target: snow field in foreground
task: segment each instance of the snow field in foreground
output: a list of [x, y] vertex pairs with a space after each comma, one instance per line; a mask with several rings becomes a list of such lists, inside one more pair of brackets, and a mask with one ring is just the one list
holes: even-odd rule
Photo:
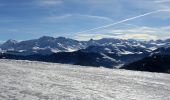
[[113, 69], [100, 68], [86, 67], [70, 65], [59, 64], [39, 62], [26, 61], [4, 60], [0, 60], [0, 100], [170, 100], [170, 75], [168, 74], [155, 73], [143, 72], [132, 71]]

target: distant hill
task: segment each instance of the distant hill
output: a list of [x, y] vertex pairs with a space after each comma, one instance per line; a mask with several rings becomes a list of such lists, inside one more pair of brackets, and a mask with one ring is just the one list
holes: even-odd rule
[[78, 51], [75, 52], [62, 52], [46, 55], [41, 55], [37, 54], [31, 55], [21, 55], [5, 54], [7, 53], [0, 54], [0, 58], [3, 59], [9, 59], [24, 60], [39, 61], [50, 62], [57, 63], [70, 64], [86, 66], [103, 67], [101, 66], [108, 68], [114, 68], [120, 64], [121, 63], [117, 61], [112, 58], [111, 58], [106, 55], [98, 53], [89, 53]]
[[170, 47], [166, 46], [164, 47], [162, 47], [157, 49], [152, 52], [150, 56], [140, 60], [126, 65], [121, 68], [123, 69], [133, 70], [142, 71], [157, 72], [170, 73]]
[[123, 65], [122, 69], [134, 70], [141, 71], [158, 72], [165, 73], [170, 73], [170, 55], [152, 55], [154, 56], [147, 57], [143, 59], [132, 63], [124, 66]]

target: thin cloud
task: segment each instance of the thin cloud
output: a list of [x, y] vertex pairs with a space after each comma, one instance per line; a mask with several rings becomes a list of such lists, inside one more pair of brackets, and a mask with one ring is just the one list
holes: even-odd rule
[[88, 19], [102, 20], [109, 22], [110, 22], [114, 21], [110, 18], [101, 16], [90, 15], [76, 14], [64, 14], [66, 15], [56, 16], [51, 16], [46, 18], [48, 22], [49, 21], [55, 21], [59, 20], [62, 21], [60, 20], [66, 21], [64, 19], [70, 18], [68, 19], [72, 18], [70, 17], [77, 19], [75, 18]]
[[159, 3], [169, 3], [170, 1], [170, 0], [157, 0], [154, 2]]
[[48, 20], [46, 21], [53, 21], [60, 20], [71, 17], [73, 15], [69, 14], [64, 14], [66, 15], [58, 16], [53, 16], [45, 18]]
[[84, 41], [84, 40], [88, 40], [92, 38], [93, 39], [98, 40], [96, 39], [108, 38], [112, 38], [127, 39], [131, 39], [146, 40], [152, 40], [150, 39], [155, 40], [157, 39], [157, 36], [156, 35], [144, 34], [123, 34], [117, 35], [119, 34], [114, 35], [108, 34], [80, 34], [76, 36], [75, 35], [74, 39]]
[[37, 4], [38, 2], [38, 5], [43, 6], [52, 6], [59, 5], [63, 3], [61, 0], [38, 0]]
[[170, 9], [166, 9], [164, 10], [160, 10], [154, 11], [147, 13], [143, 14], [133, 17], [122, 20], [114, 23], [102, 26], [90, 29], [83, 31], [75, 33], [77, 34], [83, 33], [96, 30], [105, 28], [119, 24], [132, 20], [140, 18], [146, 16], [156, 13], [167, 11], [170, 11]]
[[77, 14], [75, 16], [83, 17], [96, 19], [104, 20], [109, 21], [114, 21], [110, 18], [101, 16], [89, 15]]
[[160, 39], [165, 39], [170, 37], [170, 26], [166, 26], [157, 28], [152, 27], [141, 26], [137, 27], [131, 28], [122, 29], [118, 29], [101, 31], [97, 33], [91, 34], [93, 33], [90, 33], [78, 34], [73, 37], [78, 40], [88, 40], [92, 38], [94, 39], [109, 38], [115, 38], [132, 39], [149, 40], [153, 39], [154, 40], [159, 38]]

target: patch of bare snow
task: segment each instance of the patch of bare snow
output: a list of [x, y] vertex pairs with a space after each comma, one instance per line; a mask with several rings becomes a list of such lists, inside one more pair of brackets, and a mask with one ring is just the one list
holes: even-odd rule
[[49, 63], [39, 62], [26, 61], [4, 60], [0, 60], [0, 100], [170, 100], [170, 75], [168, 74], [153, 73], [145, 72], [132, 71], [113, 69], [99, 68], [76, 66], [72, 65], [60, 64]]

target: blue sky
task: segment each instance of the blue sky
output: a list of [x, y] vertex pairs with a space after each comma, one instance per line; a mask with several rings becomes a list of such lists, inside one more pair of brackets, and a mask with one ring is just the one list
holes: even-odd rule
[[[0, 41], [4, 41], [10, 39], [20, 40], [24, 40], [36, 38], [40, 37], [44, 35], [52, 36], [56, 37], [61, 36], [67, 37], [80, 40], [87, 40], [91, 38], [97, 39], [104, 38], [122, 38], [126, 39], [130, 38], [137, 39], [143, 39], [147, 40], [152, 39], [161, 39], [170, 38], [170, 0], [0, 0]], [[158, 11], [159, 10], [165, 10], [167, 11], [162, 11], [137, 18], [130, 20], [114, 25], [107, 27], [91, 30], [92, 29], [104, 26], [111, 24], [137, 16], [154, 11]]]

